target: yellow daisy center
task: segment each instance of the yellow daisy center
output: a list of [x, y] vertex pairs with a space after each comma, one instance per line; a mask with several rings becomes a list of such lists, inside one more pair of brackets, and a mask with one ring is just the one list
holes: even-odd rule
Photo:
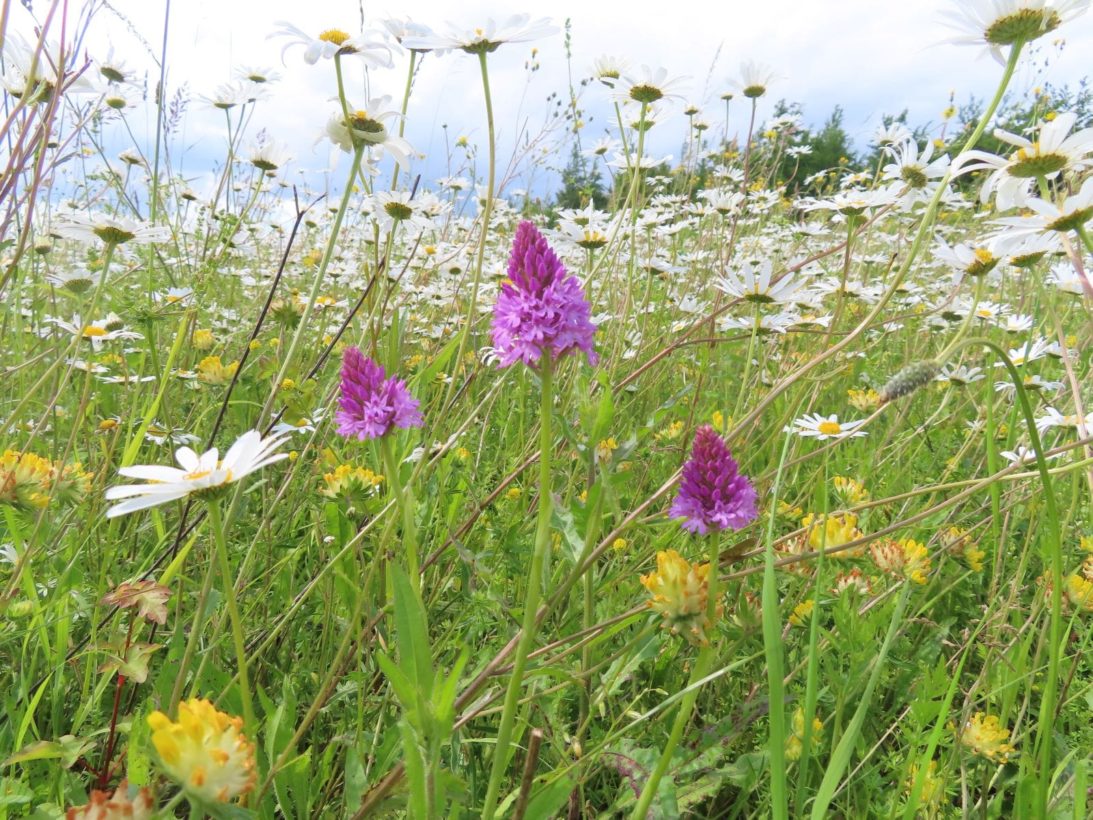
[[327, 29], [320, 33], [318, 37], [319, 40], [332, 43], [338, 46], [340, 46], [350, 39], [350, 35], [342, 30], [336, 29]]
[[107, 335], [107, 330], [101, 327], [90, 325], [83, 327], [82, 334], [84, 338], [101, 337]]
[[836, 435], [842, 432], [842, 427], [838, 422], [832, 421], [824, 421], [819, 424], [817, 428], [820, 433], [827, 435]]

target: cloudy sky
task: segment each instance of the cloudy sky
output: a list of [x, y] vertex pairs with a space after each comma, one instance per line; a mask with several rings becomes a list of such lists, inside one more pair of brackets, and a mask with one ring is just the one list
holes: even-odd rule
[[[403, 15], [440, 29], [448, 21], [468, 28], [521, 11], [561, 24], [571, 19], [574, 81], [590, 75], [593, 59], [607, 54], [689, 78], [683, 86], [686, 101], [698, 104], [717, 135], [725, 123], [721, 93], [729, 89], [744, 59], [770, 64], [778, 76], [758, 110], [761, 119], [780, 96], [803, 103], [806, 121], [818, 126], [838, 103], [845, 109], [845, 126], [860, 147], [865, 147], [882, 114], [909, 109], [912, 123], [937, 122], [952, 90], [958, 103], [990, 95], [1002, 69], [978, 48], [943, 43], [952, 33], [939, 22], [939, 12], [956, 5], [957, 0], [841, 0], [831, 3], [771, 0], [762, 3], [630, 0], [626, 2], [534, 2], [521, 6], [466, 0], [462, 3], [412, 0], [387, 8], [369, 2], [369, 13]], [[224, 115], [198, 99], [231, 79], [240, 64], [278, 70], [283, 77], [255, 112], [250, 134], [263, 128], [290, 147], [298, 167], [314, 172], [332, 164], [329, 143], [315, 142], [336, 105], [333, 63], [304, 64], [300, 48], [281, 56], [282, 41], [267, 38], [281, 19], [315, 34], [330, 27], [359, 32], [362, 11], [357, 0], [313, 0], [305, 4], [283, 0], [176, 0], [171, 7], [167, 57], [169, 94], [184, 84], [193, 99], [174, 154], [195, 179], [224, 153]], [[444, 174], [448, 146], [461, 134], [485, 147], [484, 112], [477, 59], [464, 53], [425, 58], [416, 79], [407, 122], [407, 138], [429, 158], [416, 167], [428, 180]], [[567, 73], [563, 37], [558, 34], [535, 43], [506, 44], [488, 58], [504, 164], [518, 135], [541, 132], [551, 92], [567, 97]], [[163, 0], [113, 0], [111, 8], [98, 11], [87, 41], [94, 57], [111, 44], [130, 66], [152, 71], [163, 33]], [[1038, 58], [1025, 60], [1013, 87], [1026, 89], [1044, 80], [1073, 84], [1086, 73], [1093, 36], [1093, 15], [1087, 15], [1041, 40]], [[587, 121], [582, 139], [588, 144], [606, 133], [612, 111], [606, 88], [592, 83], [581, 93]], [[677, 101], [650, 136], [652, 153], [679, 155], [684, 131], [683, 104]], [[395, 68], [371, 73], [372, 92], [402, 99], [407, 57], [397, 55]], [[746, 130], [746, 108], [733, 102], [729, 133]], [[512, 187], [541, 186], [543, 171], [512, 180]], [[349, 78], [349, 97], [364, 99], [361, 76]], [[133, 114], [133, 131], [140, 139], [147, 118], [138, 111]], [[538, 162], [538, 166], [564, 164], [564, 154]], [[527, 70], [533, 45], [538, 48], [536, 72]]]

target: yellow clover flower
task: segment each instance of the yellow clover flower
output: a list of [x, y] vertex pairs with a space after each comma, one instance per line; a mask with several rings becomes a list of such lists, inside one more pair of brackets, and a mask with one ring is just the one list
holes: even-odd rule
[[181, 784], [187, 794], [208, 802], [226, 802], [250, 792], [255, 787], [256, 777], [254, 747], [242, 733], [242, 719], [218, 711], [208, 700], [193, 698], [179, 704], [179, 720], [173, 723], [164, 713], [157, 711], [148, 716], [148, 724], [153, 730], [152, 741], [169, 776]]
[[[687, 640], [696, 645], [705, 645], [708, 641], [705, 630], [712, 626], [707, 615], [709, 564], [693, 565], [688, 562], [674, 550], [657, 552], [657, 571], [641, 577], [641, 582], [653, 596], [648, 605], [663, 616], [665, 627], [676, 633], [682, 633]], [[716, 614], [721, 615], [722, 608], [719, 604]]]

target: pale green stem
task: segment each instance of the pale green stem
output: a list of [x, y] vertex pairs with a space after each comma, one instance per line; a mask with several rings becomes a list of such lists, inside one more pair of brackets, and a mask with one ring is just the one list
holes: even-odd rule
[[218, 499], [211, 499], [208, 505], [208, 515], [215, 542], [216, 550], [230, 622], [237, 663], [245, 726], [249, 737], [256, 737], [257, 726], [253, 709], [247, 666], [245, 642], [242, 629], [242, 624], [235, 593], [235, 579], [231, 571], [228, 555], [225, 533]]
[[417, 593], [421, 594], [421, 585], [414, 503], [411, 482], [402, 487], [399, 472], [399, 463], [395, 455], [390, 435], [385, 435], [380, 438], [380, 445], [387, 481], [402, 515], [403, 524], [402, 541], [406, 555], [407, 572], [411, 583]]
[[[487, 120], [488, 162], [487, 188], [481, 217], [480, 234], [475, 264], [470, 300], [455, 362], [455, 373], [463, 364], [463, 358], [476, 313], [483, 265], [493, 206], [496, 166], [496, 145], [493, 107], [488, 74], [487, 55], [484, 51], [478, 54], [483, 87]], [[444, 404], [445, 407], [451, 399], [458, 380], [453, 378], [449, 385]]]
[[[692, 670], [687, 691], [681, 701], [668, 738], [655, 767], [646, 781], [636, 804], [630, 815], [630, 820], [645, 820], [658, 789], [660, 782], [670, 766], [673, 755], [681, 740], [700, 692], [699, 682], [708, 675], [716, 654], [714, 643], [711, 639], [701, 649]], [[719, 569], [720, 557], [719, 540], [716, 534], [711, 534], [708, 539], [709, 562], [708, 566], [707, 625], [711, 632], [716, 634], [720, 593], [719, 586]]]
[[[398, 132], [398, 137], [403, 137], [405, 129], [405, 120], [408, 108], [408, 103], [411, 93], [417, 53], [419, 53], [411, 48], [408, 71], [400, 113]], [[391, 184], [391, 191], [395, 190], [398, 180], [400, 167], [396, 159], [394, 167]]]
[[[353, 183], [362, 160], [364, 147], [363, 143], [355, 146], [351, 167], [340, 203], [333, 222], [327, 244], [319, 267], [314, 276], [314, 281], [303, 313], [283, 358], [277, 374], [272, 383], [276, 385], [282, 384], [290, 366], [296, 350], [307, 327], [322, 286], [327, 269], [333, 256], [343, 219], [353, 192]], [[259, 426], [266, 419], [278, 394], [278, 390], [271, 390], [259, 416]]]
[[527, 658], [535, 638], [537, 622], [536, 617], [542, 593], [544, 559], [550, 547], [552, 502], [551, 483], [551, 458], [553, 447], [552, 420], [553, 405], [552, 394], [552, 376], [553, 362], [547, 352], [540, 359], [541, 401], [538, 519], [534, 549], [529, 568], [520, 637], [513, 661], [513, 666], [506, 693], [498, 735], [495, 746], [490, 777], [482, 815], [483, 820], [494, 820], [501, 784], [508, 765], [513, 726], [518, 708]]

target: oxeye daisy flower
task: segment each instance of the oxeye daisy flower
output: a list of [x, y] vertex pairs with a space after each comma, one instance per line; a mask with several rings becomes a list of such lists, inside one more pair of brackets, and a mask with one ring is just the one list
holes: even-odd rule
[[653, 69], [646, 65], [642, 65], [639, 73], [635, 76], [624, 75], [619, 79], [614, 96], [621, 102], [635, 102], [648, 105], [663, 100], [682, 99], [683, 95], [678, 92], [678, 88], [686, 79], [681, 77], [669, 78], [667, 70], [661, 67]]
[[979, 170], [991, 171], [980, 190], [980, 200], [986, 202], [992, 194], [996, 194], [995, 204], [998, 210], [1006, 210], [1024, 205], [1030, 188], [1037, 178], [1055, 179], [1062, 171], [1081, 170], [1093, 164], [1093, 128], [1085, 128], [1070, 135], [1078, 116], [1073, 112], [1064, 112], [1040, 126], [1038, 137], [1034, 140], [999, 129], [994, 130], [995, 138], [1018, 149], [1010, 157], [1003, 157], [979, 150], [971, 150], [963, 153], [952, 163], [953, 177]]
[[117, 245], [132, 242], [143, 244], [165, 241], [170, 238], [170, 230], [165, 227], [155, 227], [123, 217], [100, 214], [93, 215], [70, 212], [59, 215], [53, 225], [52, 231], [58, 236], [82, 241], [91, 241], [97, 239], [107, 244]]
[[405, 37], [401, 44], [406, 48], [417, 50], [442, 49], [460, 50], [472, 54], [493, 53], [505, 42], [527, 42], [557, 33], [558, 29], [547, 17], [532, 21], [529, 14], [518, 14], [510, 17], [500, 25], [490, 17], [482, 27], [464, 28], [448, 23], [448, 32]]
[[715, 287], [730, 296], [761, 304], [777, 303], [784, 304], [793, 302], [796, 294], [804, 285], [806, 281], [792, 273], [787, 273], [772, 283], [773, 269], [771, 262], [765, 258], [756, 267], [746, 261], [737, 269], [729, 269], [725, 275], [714, 280]]
[[793, 422], [794, 429], [787, 428], [786, 432], [794, 432], [803, 437], [813, 437], [823, 440], [830, 438], [838, 439], [865, 436], [867, 432], [856, 429], [863, 424], [865, 420], [848, 421], [840, 422], [835, 413], [825, 417], [819, 414], [807, 414]]
[[368, 100], [364, 109], [350, 110], [348, 121], [341, 112], [332, 116], [326, 125], [326, 136], [337, 146], [347, 152], [352, 152], [359, 143], [374, 148], [381, 148], [392, 154], [400, 165], [408, 165], [413, 149], [407, 141], [388, 130], [387, 121], [400, 118], [399, 113], [391, 108], [391, 99], [388, 95]]
[[949, 41], [957, 44], [986, 45], [997, 61], [1003, 62], [1001, 48], [1027, 43], [1055, 30], [1061, 25], [1085, 12], [1091, 0], [960, 0], [951, 11], [942, 12], [942, 20], [961, 34]]
[[936, 190], [938, 181], [945, 175], [949, 165], [949, 157], [944, 153], [933, 159], [933, 145], [927, 141], [920, 151], [915, 141], [911, 139], [897, 146], [889, 146], [886, 150], [892, 157], [893, 161], [883, 167], [883, 179], [901, 186], [903, 203], [907, 208], [916, 201], [928, 200]]
[[517, 230], [508, 266], [508, 279], [502, 286], [495, 305], [492, 326], [492, 340], [502, 368], [520, 361], [533, 366], [544, 354], [554, 360], [576, 350], [584, 351], [591, 365], [599, 360], [593, 348], [593, 335], [596, 329], [590, 320], [590, 308], [577, 278], [567, 274], [566, 269], [541, 233], [531, 221], [522, 221]]
[[757, 494], [749, 479], [738, 472], [738, 466], [720, 435], [710, 425], [704, 425], [697, 430], [693, 444], [691, 459], [683, 466], [681, 484], [669, 511], [670, 517], [683, 519], [683, 529], [705, 535], [710, 530], [741, 529], [757, 517], [756, 503]]
[[253, 746], [242, 732], [243, 720], [217, 710], [208, 700], [193, 698], [179, 704], [178, 721], [172, 721], [161, 711], [152, 712], [147, 719], [152, 731], [152, 741], [168, 774], [181, 785], [186, 793], [206, 802], [226, 802], [250, 792], [256, 784], [255, 752]]
[[106, 500], [127, 499], [106, 510], [108, 519], [183, 498], [191, 494], [205, 494], [240, 480], [258, 469], [289, 457], [287, 453], [273, 454], [284, 441], [284, 437], [263, 438], [259, 431], [251, 430], [241, 436], [220, 460], [217, 447], [199, 455], [186, 445], [175, 452], [176, 459], [181, 468], [152, 465], [141, 465], [119, 468], [119, 474], [126, 477], [146, 480], [146, 484], [116, 486], [107, 489], [105, 495]]
[[341, 376], [341, 392], [338, 411], [335, 417], [339, 434], [361, 440], [379, 438], [385, 435], [393, 428], [406, 428], [423, 426], [423, 418], [419, 410], [419, 402], [410, 394], [405, 382], [395, 377], [386, 378], [384, 367], [364, 356], [357, 347], [350, 347], [344, 352]]
[[740, 74], [738, 79], [733, 81], [733, 85], [740, 90], [743, 95], [750, 99], [756, 99], [766, 94], [769, 86], [776, 76], [774, 70], [762, 63], [754, 61], [745, 61], [740, 64]]
[[354, 56], [370, 67], [393, 67], [390, 47], [380, 39], [370, 37], [367, 33], [354, 36], [345, 31], [335, 28], [327, 29], [313, 37], [294, 25], [285, 21], [279, 21], [275, 24], [280, 28], [266, 38], [283, 37], [289, 39], [282, 49], [282, 62], [286, 52], [291, 48], [304, 47], [304, 61], [311, 66], [321, 59], [331, 59], [337, 56]]
[[1055, 232], [1060, 233], [1082, 230], [1087, 222], [1093, 219], [1093, 177], [1085, 180], [1079, 192], [1065, 197], [1057, 204], [1037, 198], [1028, 199], [1023, 205], [1034, 213], [1026, 216], [1008, 217], [994, 220], [994, 224], [1006, 226], [1004, 230], [999, 236], [1013, 239]]

